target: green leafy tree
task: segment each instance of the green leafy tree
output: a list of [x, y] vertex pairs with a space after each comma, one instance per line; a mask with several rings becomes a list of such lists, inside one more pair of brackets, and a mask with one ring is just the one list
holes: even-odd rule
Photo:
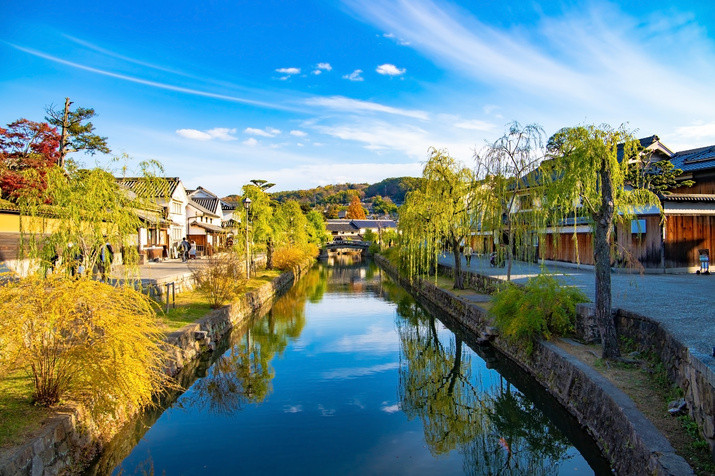
[[373, 210], [375, 214], [380, 215], [395, 215], [397, 212], [397, 207], [392, 201], [389, 197], [382, 199], [384, 198], [378, 195], [373, 198], [372, 205]]
[[647, 189], [659, 195], [666, 195], [670, 194], [669, 190], [681, 186], [688, 187], [693, 186], [695, 182], [691, 180], [678, 181], [677, 177], [683, 173], [682, 169], [677, 169], [669, 160], [665, 159], [657, 161], [651, 161], [652, 153], [641, 151], [629, 166], [626, 175], [625, 182], [633, 187]]
[[[269, 270], [273, 268], [273, 258], [275, 235], [274, 223], [273, 218], [274, 213], [269, 194], [265, 190], [269, 184], [264, 183], [259, 185], [253, 184], [245, 185], [242, 190], [244, 198], [251, 199], [250, 216], [244, 217], [250, 224], [252, 242], [258, 244], [259, 249], [264, 248], [266, 252], [266, 266]], [[245, 231], [245, 223], [241, 230]], [[251, 182], [261, 182], [263, 181], [257, 180]]]
[[471, 235], [473, 214], [476, 203], [474, 172], [440, 150], [432, 149], [430, 157], [424, 168], [421, 188], [408, 194], [405, 203], [400, 209], [400, 224], [403, 260], [407, 263], [410, 274], [436, 268], [438, 255], [445, 248], [451, 249], [454, 256], [454, 289], [465, 289], [461, 269], [461, 254], [460, 247]]
[[50, 124], [58, 128], [61, 132], [59, 147], [58, 166], [64, 167], [66, 154], [81, 151], [93, 155], [97, 152], [110, 153], [106, 137], [102, 137], [94, 133], [94, 125], [88, 121], [96, 115], [94, 109], [79, 107], [71, 112], [69, 108], [72, 102], [66, 97], [64, 110], [58, 110], [51, 106], [46, 109], [47, 115], [45, 119]]
[[[596, 320], [598, 324], [603, 344], [603, 358], [614, 359], [620, 357], [615, 325], [611, 313], [611, 238], [614, 222], [626, 222], [633, 217], [638, 207], [654, 206], [661, 210], [660, 202], [655, 194], [643, 188], [629, 189], [625, 188], [629, 157], [637, 157], [640, 144], [624, 126], [614, 129], [607, 125], [588, 125], [562, 129], [550, 138], [547, 147], [552, 157], [544, 166], [545, 176], [553, 178], [546, 188], [546, 199], [549, 208], [558, 214], [587, 217], [592, 223], [594, 230], [595, 290]], [[619, 161], [619, 149], [624, 160]]]

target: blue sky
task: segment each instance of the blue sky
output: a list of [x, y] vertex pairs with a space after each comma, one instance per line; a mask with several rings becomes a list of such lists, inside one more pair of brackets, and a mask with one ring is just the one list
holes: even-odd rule
[[[454, 157], [470, 164], [474, 150], [502, 135], [508, 122], [539, 123], [549, 135], [562, 127], [585, 123], [627, 124], [639, 136], [658, 135], [672, 150], [715, 144], [715, 1], [649, 1], [601, 2], [526, 2], [398, 0], [315, 0], [104, 2], [71, 2], [13, 2], [4, 6], [0, 35], [0, 123], [5, 124], [21, 117], [40, 121], [48, 104], [61, 105], [67, 95], [78, 105], [97, 109], [96, 130], [107, 137], [114, 154], [126, 153], [136, 160], [155, 159], [163, 163], [167, 176], [180, 176], [188, 188], [202, 186], [222, 195], [238, 192], [249, 179], [261, 178], [277, 183], [275, 190], [306, 188], [329, 183], [375, 182], [390, 176], [419, 175], [430, 146], [447, 149]], [[78, 155], [88, 166], [106, 159]]]

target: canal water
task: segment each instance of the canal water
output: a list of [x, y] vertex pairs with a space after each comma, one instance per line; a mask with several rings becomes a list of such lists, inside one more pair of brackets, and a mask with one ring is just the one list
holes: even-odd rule
[[274, 304], [271, 311], [232, 333], [220, 350], [183, 376], [187, 391], [171, 397], [163, 408], [147, 413], [123, 430], [90, 474], [268, 474], [410, 474], [598, 474], [610, 472], [591, 441], [584, 437], [577, 424], [532, 381], [507, 361], [452, 330], [416, 302], [372, 263], [355, 263], [343, 260], [320, 264]]

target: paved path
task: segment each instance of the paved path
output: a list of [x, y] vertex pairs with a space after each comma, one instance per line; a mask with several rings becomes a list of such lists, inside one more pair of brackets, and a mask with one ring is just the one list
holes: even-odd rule
[[[612, 277], [612, 306], [641, 314], [658, 321], [674, 336], [689, 348], [690, 352], [715, 372], [715, 359], [713, 355], [715, 344], [715, 275], [675, 274], [634, 274], [614, 273]], [[554, 265], [547, 265], [546, 269], [557, 276], [563, 283], [579, 287], [593, 302], [595, 293], [595, 279], [593, 270], [587, 267], [577, 268]], [[491, 268], [487, 258], [472, 258], [471, 267], [467, 268], [463, 258], [462, 267], [476, 273], [506, 279], [506, 268]], [[519, 262], [515, 262], [512, 271], [512, 281], [524, 284], [529, 278], [539, 274], [542, 270], [538, 264]], [[440, 258], [440, 263], [449, 266], [454, 266], [453, 255], [445, 255]]]
[[163, 280], [168, 277], [181, 276], [191, 272], [197, 266], [201, 266], [202, 260], [200, 259], [183, 262], [179, 259], [167, 259], [156, 263], [151, 261], [136, 267], [132, 267], [127, 270], [124, 266], [114, 266], [112, 269], [112, 276], [116, 278], [123, 278], [128, 270], [131, 276], [138, 276], [142, 281], [149, 280]]

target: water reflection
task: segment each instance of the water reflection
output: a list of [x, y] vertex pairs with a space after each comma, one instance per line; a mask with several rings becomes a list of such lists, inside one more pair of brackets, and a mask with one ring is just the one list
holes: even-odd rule
[[373, 263], [359, 263], [359, 256], [340, 255], [329, 264], [320, 265], [305, 276], [263, 316], [231, 334], [209, 369], [199, 369], [196, 382], [164, 413], [122, 464], [126, 473], [146, 471], [147, 467], [172, 474], [210, 473], [215, 474], [453, 474], [564, 474], [589, 472], [589, 465], [551, 421], [568, 421], [557, 407], [546, 417], [543, 393], [535, 399], [522, 394], [523, 382], [490, 369], [484, 359], [471, 348], [469, 337], [450, 330], [400, 287], [385, 277]]
[[309, 273], [275, 303], [265, 316], [252, 322], [242, 333], [234, 331], [229, 338], [229, 348], [214, 363], [205, 377], [198, 380], [192, 387], [192, 393], [180, 403], [186, 407], [221, 414], [231, 414], [242, 409], [247, 404], [261, 403], [272, 391], [272, 383], [275, 373], [271, 363], [276, 355], [282, 355], [289, 343], [300, 336], [306, 322], [305, 311], [306, 298], [312, 302], [320, 302], [326, 287], [325, 280], [321, 272], [313, 270]]

